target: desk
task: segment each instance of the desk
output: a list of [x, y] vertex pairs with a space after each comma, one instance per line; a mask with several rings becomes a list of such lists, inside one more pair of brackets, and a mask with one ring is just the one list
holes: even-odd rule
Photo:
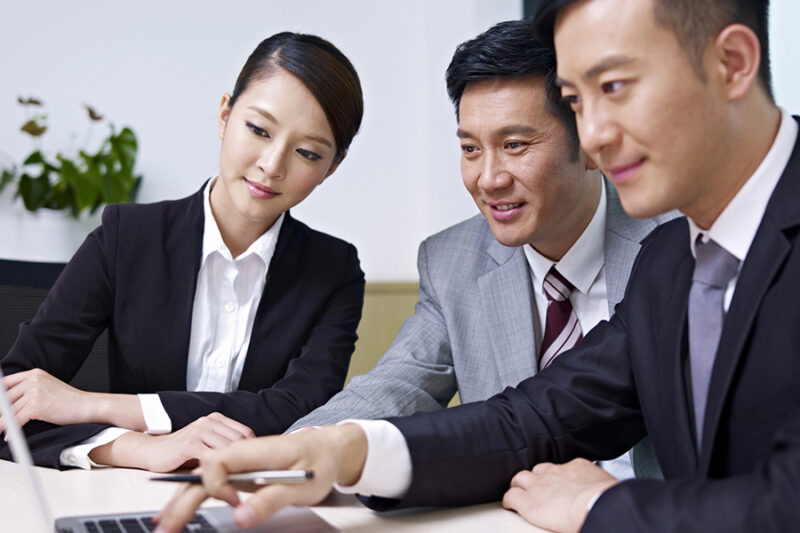
[[[89, 471], [77, 470], [61, 471], [36, 467], [54, 517], [78, 515], [159, 510], [174, 492], [174, 485], [148, 481], [152, 473], [136, 470], [111, 468]], [[514, 513], [502, 509], [498, 502], [461, 508], [410, 513], [406, 512], [384, 516], [374, 512], [363, 506], [352, 496], [334, 494], [319, 506], [312, 507], [313, 511], [346, 533], [420, 532], [462, 533], [466, 531], [479, 531], [536, 533], [544, 531], [529, 524]], [[36, 531], [35, 505], [23, 487], [20, 468], [14, 463], [0, 460], [0, 531]], [[211, 501], [206, 505], [220, 505], [219, 501]]]

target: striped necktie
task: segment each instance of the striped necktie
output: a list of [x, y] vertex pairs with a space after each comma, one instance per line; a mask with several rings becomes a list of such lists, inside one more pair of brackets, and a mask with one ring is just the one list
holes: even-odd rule
[[576, 346], [582, 340], [582, 332], [575, 312], [569, 300], [569, 296], [574, 288], [572, 284], [563, 277], [553, 265], [544, 279], [544, 291], [549, 301], [545, 325], [545, 330], [540, 351], [539, 366], [540, 370], [545, 368], [561, 353]]

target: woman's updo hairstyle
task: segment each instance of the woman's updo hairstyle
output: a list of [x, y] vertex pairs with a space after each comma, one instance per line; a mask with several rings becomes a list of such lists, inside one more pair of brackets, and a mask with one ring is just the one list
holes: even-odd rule
[[363, 99], [359, 78], [353, 66], [344, 54], [328, 41], [314, 35], [282, 32], [263, 40], [249, 56], [237, 79], [229, 104], [231, 108], [252, 81], [267, 78], [278, 66], [295, 76], [309, 89], [324, 110], [334, 136], [337, 162], [342, 159], [360, 126], [363, 113]]

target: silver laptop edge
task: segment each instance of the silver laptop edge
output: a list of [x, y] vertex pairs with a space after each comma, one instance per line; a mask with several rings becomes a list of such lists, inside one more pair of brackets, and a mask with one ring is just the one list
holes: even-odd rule
[[[78, 516], [64, 517], [54, 522], [52, 514], [40, 481], [34, 467], [28, 444], [15, 416], [2, 380], [3, 375], [0, 369], [0, 415], [5, 419], [9, 444], [14, 459], [23, 472], [23, 481], [33, 501], [38, 504], [40, 511], [37, 516], [41, 533], [53, 533], [55, 526], [68, 528], [74, 531], [86, 531], [82, 523], [88, 519], [138, 517], [151, 516], [154, 512], [117, 513], [88, 516]], [[267, 522], [250, 531], [301, 531], [305, 533], [325, 533], [339, 531], [307, 508], [294, 508], [290, 507], [282, 510]], [[233, 524], [231, 507], [210, 507], [198, 510], [214, 526], [221, 532], [239, 530]]]
[[31, 455], [25, 437], [20, 428], [10, 403], [6, 389], [2, 381], [3, 374], [0, 368], [0, 413], [5, 421], [6, 433], [13, 458], [22, 467], [23, 475], [23, 481], [33, 501], [37, 502], [41, 512], [37, 514], [40, 522], [39, 526], [42, 532], [52, 533], [54, 527], [53, 517], [43, 491], [39, 478], [34, 469]]

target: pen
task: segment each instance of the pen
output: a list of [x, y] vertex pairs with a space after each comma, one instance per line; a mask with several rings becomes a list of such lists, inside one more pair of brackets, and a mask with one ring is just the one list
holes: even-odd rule
[[[257, 485], [263, 485], [275, 483], [288, 483], [290, 484], [306, 482], [314, 477], [313, 471], [301, 470], [278, 470], [274, 471], [263, 471], [233, 474], [228, 475], [227, 480], [232, 483], [249, 483]], [[197, 474], [179, 474], [177, 475], [171, 475], [151, 477], [150, 480], [156, 481], [202, 483], [202, 476]]]

